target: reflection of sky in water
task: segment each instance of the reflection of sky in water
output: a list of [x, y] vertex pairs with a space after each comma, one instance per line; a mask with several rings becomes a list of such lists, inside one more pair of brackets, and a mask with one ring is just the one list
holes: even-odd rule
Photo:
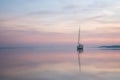
[[42, 52], [37, 49], [33, 50], [22, 50], [16, 49], [18, 50], [11, 49], [8, 49], [4, 50], [0, 50], [0, 80], [81, 80], [79, 79], [86, 80], [118, 80], [120, 79], [119, 74], [120, 76], [120, 58], [119, 49], [118, 51], [114, 50], [115, 51], [106, 50], [88, 49], [84, 50], [84, 52], [80, 54], [81, 70], [81, 72], [79, 72], [78, 59], [78, 55], [76, 51], [73, 50], [59, 51], [63, 49], [61, 49], [58, 51], [42, 51]]

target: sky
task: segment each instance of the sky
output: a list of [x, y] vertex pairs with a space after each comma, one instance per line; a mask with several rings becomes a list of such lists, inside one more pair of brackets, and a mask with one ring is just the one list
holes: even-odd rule
[[0, 45], [3, 46], [10, 45], [8, 46], [19, 45], [31, 45], [52, 44], [59, 44], [57, 45], [64, 44], [76, 44], [77, 42], [77, 38], [79, 26], [80, 26], [81, 32], [81, 43], [85, 44], [86, 46], [99, 45], [105, 45], [120, 44], [120, 36], [119, 38], [120, 32], [120, 0], [0, 0]]

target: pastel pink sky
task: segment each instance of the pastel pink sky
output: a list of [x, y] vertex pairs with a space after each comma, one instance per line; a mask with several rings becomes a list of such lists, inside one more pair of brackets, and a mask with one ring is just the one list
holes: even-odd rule
[[106, 0], [107, 1], [95, 0], [89, 0], [91, 1], [86, 0], [82, 1], [76, 0], [70, 0], [72, 1], [66, 0], [56, 0], [48, 1], [50, 0], [42, 1], [22, 1], [24, 0], [14, 2], [5, 0], [7, 1], [1, 1], [0, 11], [2, 12], [0, 15], [0, 43], [1, 45], [5, 45], [30, 44], [76, 44], [77, 42], [77, 38], [79, 26], [81, 27], [81, 41], [83, 44], [90, 45], [114, 44], [120, 44], [120, 36], [119, 38], [120, 32], [120, 4], [119, 6], [120, 1]]

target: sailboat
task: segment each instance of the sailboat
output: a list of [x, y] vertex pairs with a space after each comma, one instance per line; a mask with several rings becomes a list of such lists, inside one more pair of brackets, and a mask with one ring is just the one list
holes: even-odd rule
[[83, 44], [80, 43], [80, 26], [79, 28], [78, 39], [77, 49], [78, 51], [83, 50]]

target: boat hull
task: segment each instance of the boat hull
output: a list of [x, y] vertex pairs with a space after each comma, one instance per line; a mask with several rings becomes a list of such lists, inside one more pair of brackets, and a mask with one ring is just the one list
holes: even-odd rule
[[83, 45], [81, 44], [80, 43], [77, 47], [77, 50], [83, 49]]

